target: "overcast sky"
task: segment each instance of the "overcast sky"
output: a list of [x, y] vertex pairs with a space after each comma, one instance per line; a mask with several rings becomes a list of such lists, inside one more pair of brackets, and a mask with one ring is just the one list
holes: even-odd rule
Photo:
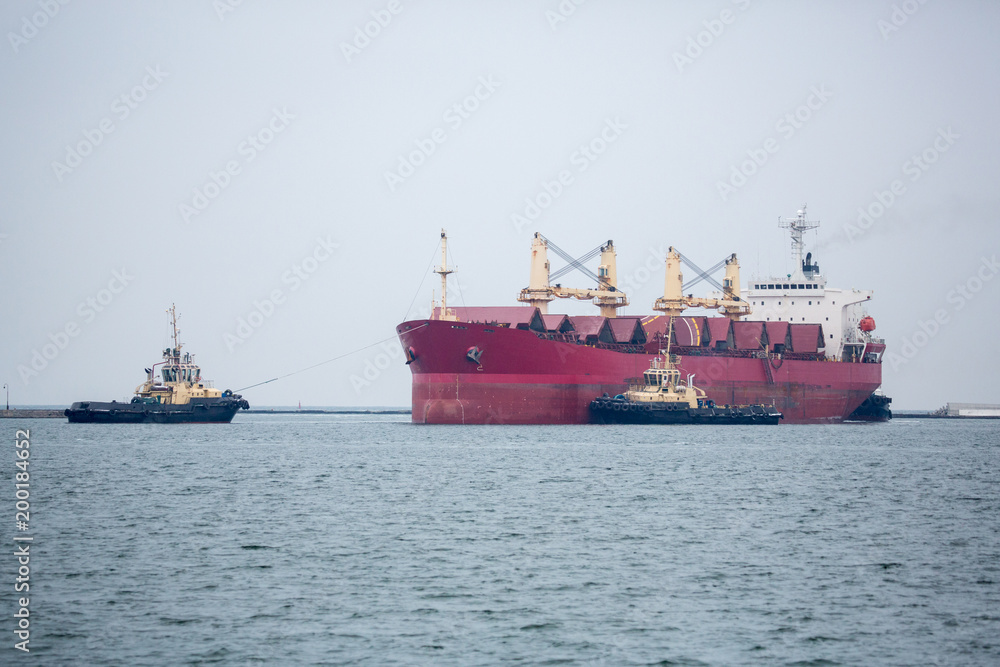
[[[0, 6], [5, 43], [0, 48], [0, 270], [3, 284], [0, 373], [16, 406], [127, 398], [169, 341], [166, 310], [175, 301], [182, 316], [183, 341], [218, 387], [240, 388], [388, 339], [360, 353], [245, 393], [252, 405], [409, 405], [410, 377], [393, 336], [396, 323], [421, 316], [440, 282], [429, 271], [441, 227], [447, 227], [457, 283], [451, 304], [510, 306], [527, 282], [531, 234], [538, 230], [577, 256], [612, 238], [633, 314], [647, 314], [663, 286], [662, 255], [671, 244], [706, 268], [736, 251], [747, 283], [754, 274], [790, 273], [788, 237], [776, 224], [805, 203], [821, 227], [807, 236], [830, 286], [875, 290], [869, 310], [890, 347], [882, 378], [896, 409], [936, 408], [948, 401], [1000, 403], [998, 208], [1000, 4], [989, 0], [953, 2], [634, 1], [444, 2], [71, 2], [16, 0]], [[556, 302], [552, 311], [597, 312], [591, 305]], [[581, 276], [562, 283], [589, 287]]]

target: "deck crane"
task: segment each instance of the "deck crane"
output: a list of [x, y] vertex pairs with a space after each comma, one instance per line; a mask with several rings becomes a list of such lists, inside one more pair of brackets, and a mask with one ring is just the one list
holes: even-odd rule
[[702, 308], [717, 309], [731, 319], [736, 320], [750, 314], [751, 310], [748, 303], [740, 298], [739, 264], [735, 252], [723, 261], [727, 271], [721, 285], [689, 260], [684, 261], [700, 273], [699, 279], [705, 279], [717, 286], [722, 293], [722, 299], [702, 298], [683, 294], [683, 281], [680, 266], [683, 256], [675, 248], [670, 247], [666, 257], [666, 269], [664, 295], [656, 300], [652, 309], [663, 312], [670, 317], [678, 316], [687, 308]]
[[[601, 316], [616, 317], [617, 309], [628, 305], [628, 297], [617, 288], [616, 257], [614, 246], [611, 240], [575, 259], [537, 231], [532, 241], [532, 253], [528, 287], [520, 291], [518, 301], [538, 307], [543, 314], [547, 314], [548, 303], [557, 298], [574, 298], [580, 300], [592, 300], [600, 309]], [[551, 280], [566, 274], [572, 269], [576, 269], [597, 283], [597, 289], [566, 288], [559, 285], [551, 285]], [[569, 263], [552, 275], [547, 253], [549, 248]], [[585, 267], [583, 263], [600, 254], [600, 264], [596, 274]]]

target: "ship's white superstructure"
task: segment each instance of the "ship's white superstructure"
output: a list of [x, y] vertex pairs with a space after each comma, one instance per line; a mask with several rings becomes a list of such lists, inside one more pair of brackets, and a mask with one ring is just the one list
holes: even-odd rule
[[861, 321], [867, 317], [866, 304], [873, 296], [872, 290], [830, 288], [811, 254], [804, 251], [803, 232], [819, 227], [819, 221], [808, 221], [804, 205], [795, 218], [780, 220], [780, 225], [790, 230], [795, 269], [792, 274], [781, 277], [761, 277], [752, 279], [740, 296], [749, 303], [751, 313], [743, 318], [752, 321], [779, 321], [799, 323], [817, 323], [822, 325], [826, 358], [848, 360], [860, 357], [869, 343], [882, 344], [883, 340], [873, 336], [870, 331], [862, 330]]

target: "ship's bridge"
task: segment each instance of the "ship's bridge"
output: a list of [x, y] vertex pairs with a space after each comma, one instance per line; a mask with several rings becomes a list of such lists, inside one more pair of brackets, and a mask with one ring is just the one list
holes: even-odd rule
[[672, 387], [676, 385], [680, 378], [680, 372], [676, 369], [676, 365], [681, 359], [676, 355], [670, 354], [665, 358], [656, 357], [652, 360], [650, 368], [643, 372], [643, 379], [646, 387]]
[[661, 369], [651, 369], [644, 372], [644, 381], [647, 386], [656, 387], [671, 385], [675, 385], [679, 379], [680, 375], [679, 371], [670, 369], [669, 370]]
[[166, 383], [172, 383], [207, 384], [201, 380], [201, 369], [194, 361], [194, 356], [190, 353], [182, 353], [176, 348], [169, 348], [164, 351], [165, 366], [161, 369], [162, 380]]
[[791, 276], [776, 278], [772, 277], [755, 280], [748, 285], [747, 293], [762, 296], [778, 294], [790, 295], [799, 294], [814, 294], [821, 295], [826, 286], [826, 281], [823, 277], [803, 278], [804, 282]]

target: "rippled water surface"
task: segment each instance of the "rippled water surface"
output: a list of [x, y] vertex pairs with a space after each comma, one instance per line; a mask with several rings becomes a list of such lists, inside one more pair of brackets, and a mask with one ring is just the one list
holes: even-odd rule
[[[899, 420], [879, 425], [744, 427], [437, 427], [410, 425], [405, 417], [239, 415], [232, 425], [72, 425], [52, 419], [25, 422], [32, 430], [32, 655], [38, 665], [255, 664], [772, 664], [1000, 664], [1000, 421]], [[14, 559], [0, 561], [3, 609], [13, 610]], [[13, 423], [5, 419], [3, 480], [12, 489]], [[14, 658], [11, 614], [6, 612], [0, 663]]]

